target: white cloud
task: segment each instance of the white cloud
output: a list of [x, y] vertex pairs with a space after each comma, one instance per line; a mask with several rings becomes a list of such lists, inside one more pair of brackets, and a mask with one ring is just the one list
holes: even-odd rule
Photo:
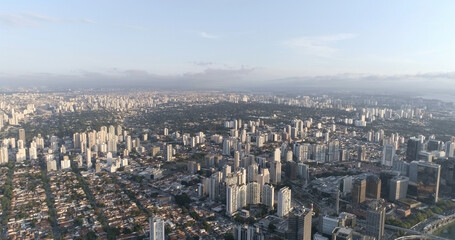
[[92, 24], [96, 24], [97, 22], [91, 19], [86, 18], [83, 18], [76, 20], [83, 23]]
[[119, 26], [130, 29], [135, 30], [141, 31], [146, 30], [147, 30], [147, 28], [143, 26], [138, 25], [124, 24], [120, 24]]
[[211, 39], [215, 39], [219, 38], [219, 36], [207, 33], [208, 32], [200, 32], [199, 35], [204, 38]]
[[32, 12], [26, 12], [24, 13], [0, 13], [0, 24], [7, 26], [14, 27], [34, 27], [39, 26], [46, 23], [58, 23], [71, 22], [80, 23], [93, 24], [97, 23], [94, 20], [86, 18], [73, 19], [59, 18], [45, 15]]
[[334, 44], [340, 41], [352, 39], [357, 37], [357, 34], [345, 33], [330, 35], [322, 36], [308, 36], [290, 39], [283, 42], [283, 45], [288, 47], [302, 49], [305, 53], [318, 56], [322, 56], [326, 57], [332, 55], [338, 51], [338, 49], [332, 46]]

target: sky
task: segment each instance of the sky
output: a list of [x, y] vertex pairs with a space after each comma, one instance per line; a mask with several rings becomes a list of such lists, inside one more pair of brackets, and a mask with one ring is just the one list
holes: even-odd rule
[[189, 87], [198, 88], [211, 87], [278, 86], [292, 88], [296, 86], [343, 87], [366, 87], [380, 85], [389, 88], [412, 86], [436, 89], [455, 90], [455, 1], [384, 0], [378, 1], [353, 0], [333, 1], [212, 0], [120, 1], [113, 0], [41, 1], [3, 0], [0, 6], [0, 84], [6, 86], [36, 85], [55, 86], [121, 86], [131, 84], [148, 86]]

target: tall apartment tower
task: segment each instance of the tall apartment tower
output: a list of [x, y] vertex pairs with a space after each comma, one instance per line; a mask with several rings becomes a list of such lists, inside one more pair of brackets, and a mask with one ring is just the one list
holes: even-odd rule
[[292, 209], [291, 204], [291, 189], [288, 188], [288, 187], [284, 187], [280, 189], [278, 193], [278, 199], [277, 214], [279, 217], [283, 217], [289, 214], [289, 213]]
[[239, 170], [240, 162], [240, 155], [239, 151], [235, 151], [234, 156], [234, 171], [238, 171]]
[[18, 130], [19, 134], [19, 140], [22, 140], [24, 143], [25, 145], [26, 139], [25, 134], [25, 130], [22, 128], [21, 128]]
[[368, 160], [366, 158], [366, 147], [364, 146], [359, 146], [357, 150], [357, 157], [358, 159], [356, 160], [360, 161], [364, 161]]
[[366, 219], [366, 229], [367, 235], [374, 237], [378, 240], [382, 239], [384, 235], [385, 215], [386, 211], [384, 206], [377, 206], [376, 208], [368, 210], [367, 212]]
[[277, 148], [274, 150], [273, 161], [276, 161], [281, 162], [281, 152], [280, 148]]
[[281, 183], [281, 162], [277, 161], [275, 161], [270, 163], [270, 173], [271, 179], [270, 179], [273, 184], [277, 184]]
[[228, 139], [224, 139], [223, 142], [223, 155], [227, 155], [227, 156], [231, 155], [230, 150], [231, 152], [230, 140]]
[[165, 151], [166, 155], [166, 161], [172, 161], [173, 155], [173, 148], [171, 144], [167, 144], [169, 145], [166, 145], [166, 153]]
[[86, 151], [86, 160], [87, 168], [90, 169], [92, 165], [91, 154], [91, 150], [88, 148]]
[[407, 141], [406, 159], [409, 161], [417, 160], [418, 154], [422, 149], [422, 143], [420, 139], [413, 137]]
[[389, 191], [389, 196], [388, 200], [392, 201], [399, 200], [405, 198], [406, 198], [408, 187], [409, 182], [409, 178], [402, 176], [396, 176], [390, 180], [389, 185], [390, 190]]
[[378, 176], [374, 175], [371, 175], [367, 177], [366, 182], [366, 195], [368, 198], [379, 199], [381, 195], [381, 180]]
[[286, 239], [293, 240], [311, 240], [312, 217], [312, 210], [308, 209], [296, 208], [291, 211], [289, 215], [288, 224], [288, 230]]
[[366, 180], [364, 179], [358, 179], [354, 181], [353, 186], [352, 192], [353, 202], [355, 204], [359, 204], [364, 202], [366, 197]]
[[237, 202], [238, 202], [237, 198], [238, 194], [238, 186], [236, 185], [231, 185], [226, 187], [226, 214], [229, 216], [233, 216], [233, 214], [237, 211], [238, 207]]
[[150, 231], [149, 240], [165, 240], [165, 224], [163, 220], [157, 217], [153, 216], [150, 219], [149, 217]]
[[393, 166], [393, 162], [395, 155], [396, 150], [394, 145], [388, 144], [384, 146], [383, 151], [383, 155], [381, 163], [383, 166], [387, 166], [389, 167]]
[[417, 200], [430, 204], [438, 203], [439, 197], [439, 189], [441, 173], [441, 166], [438, 164], [428, 162], [420, 161], [413, 161], [410, 163], [409, 178], [410, 183], [408, 191], [417, 197]]
[[274, 188], [272, 185], [266, 184], [262, 187], [262, 189], [261, 200], [262, 204], [266, 205], [269, 209], [273, 209], [274, 201]]
[[247, 188], [246, 201], [247, 204], [259, 204], [261, 200], [260, 198], [261, 194], [261, 187], [259, 183], [255, 182], [251, 182], [247, 184]]

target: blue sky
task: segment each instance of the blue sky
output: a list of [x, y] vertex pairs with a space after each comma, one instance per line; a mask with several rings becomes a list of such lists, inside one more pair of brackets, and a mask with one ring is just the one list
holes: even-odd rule
[[122, 76], [126, 78], [129, 74], [166, 77], [176, 76], [195, 78], [211, 78], [215, 81], [224, 81], [220, 74], [235, 78], [250, 79], [254, 81], [312, 76], [375, 75], [385, 76], [451, 73], [455, 70], [455, 1], [323, 1], [253, 1], [219, 0], [113, 1], [31, 1], [5, 0], [0, 6], [0, 80], [5, 81], [18, 76], [41, 79], [42, 75], [63, 76], [74, 76], [99, 74], [105, 76]]

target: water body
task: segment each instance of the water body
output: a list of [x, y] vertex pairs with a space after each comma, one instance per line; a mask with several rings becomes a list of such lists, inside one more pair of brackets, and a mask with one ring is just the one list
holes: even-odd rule
[[442, 237], [449, 239], [453, 239], [455, 240], [455, 222], [453, 222], [439, 229], [435, 232], [434, 231], [434, 235]]

